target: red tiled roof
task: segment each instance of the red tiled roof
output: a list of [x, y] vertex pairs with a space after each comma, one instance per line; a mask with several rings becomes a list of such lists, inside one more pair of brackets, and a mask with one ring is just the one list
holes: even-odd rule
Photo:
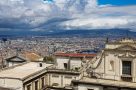
[[25, 55], [23, 56], [32, 61], [39, 61], [40, 58], [43, 58], [41, 56], [35, 53], [31, 52], [26, 52], [22, 55]]
[[97, 55], [95, 54], [87, 54], [75, 53], [56, 53], [55, 56], [70, 57], [95, 57]]

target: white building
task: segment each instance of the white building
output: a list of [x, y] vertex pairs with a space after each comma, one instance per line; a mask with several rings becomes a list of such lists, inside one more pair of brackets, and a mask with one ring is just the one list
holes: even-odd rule
[[13, 66], [24, 63], [25, 62], [27, 62], [27, 60], [22, 57], [18, 56], [15, 56], [5, 59], [5, 63], [6, 67], [10, 67]]
[[82, 79], [80, 80], [73, 81], [73, 82], [75, 89], [76, 90], [136, 90], [136, 42], [131, 39], [126, 39], [126, 38], [119, 41], [110, 43], [107, 43], [104, 50], [95, 57], [92, 61], [88, 62], [84, 68], [83, 71], [82, 75]]
[[47, 71], [46, 70], [47, 67], [52, 65], [50, 64], [41, 63], [33, 62], [28, 62], [30, 63], [25, 63], [20, 65], [8, 68], [4, 70], [0, 71], [0, 87], [13, 89], [14, 90], [43, 90], [41, 89], [45, 88], [46, 74]]
[[31, 61], [32, 62], [42, 62], [43, 60], [43, 58], [37, 54], [35, 53], [29, 52], [25, 52], [22, 54], [18, 54], [16, 55], [5, 59], [5, 66], [8, 67], [14, 66], [19, 64], [23, 64], [22, 63]]
[[86, 54], [72, 53], [57, 53], [55, 54], [56, 58], [56, 62], [57, 66], [56, 64], [57, 68], [58, 69], [62, 69], [73, 70], [77, 70], [75, 69], [79, 70], [81, 67], [83, 62], [85, 61], [85, 62], [89, 60], [89, 61], [95, 56], [97, 55], [95, 54]]
[[47, 88], [45, 89], [49, 90], [47, 89], [52, 90], [66, 90], [64, 89], [68, 90], [72, 90], [71, 83], [72, 80], [79, 80], [79, 78], [80, 72], [73, 71], [59, 70], [55, 69], [57, 70], [53, 69], [51, 69], [47, 70], [47, 72], [46, 77], [47, 75], [46, 82], [46, 86]]

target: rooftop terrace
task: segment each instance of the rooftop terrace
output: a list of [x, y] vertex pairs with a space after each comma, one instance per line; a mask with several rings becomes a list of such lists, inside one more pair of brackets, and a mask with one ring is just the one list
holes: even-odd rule
[[40, 72], [44, 71], [46, 68], [47, 67], [52, 65], [50, 64], [42, 63], [42, 67], [41, 68], [38, 62], [28, 62], [30, 63], [22, 64], [23, 65], [13, 67], [0, 71], [0, 78], [6, 78], [17, 79], [21, 79], [22, 80], [26, 78], [31, 75], [33, 75]]

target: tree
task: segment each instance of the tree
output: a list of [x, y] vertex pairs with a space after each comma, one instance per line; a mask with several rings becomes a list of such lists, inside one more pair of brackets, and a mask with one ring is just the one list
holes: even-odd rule
[[45, 56], [43, 60], [44, 62], [53, 63], [54, 62], [54, 58], [51, 56]]

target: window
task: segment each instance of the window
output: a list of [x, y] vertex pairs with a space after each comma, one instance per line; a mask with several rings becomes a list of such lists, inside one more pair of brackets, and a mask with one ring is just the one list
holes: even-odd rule
[[44, 86], [45, 82], [44, 81], [44, 77], [42, 77], [41, 79], [42, 85], [42, 89]]
[[64, 63], [64, 68], [67, 69], [67, 65], [68, 67], [67, 63]]
[[35, 81], [35, 90], [38, 90], [38, 81]]
[[27, 90], [31, 90], [31, 84], [30, 84], [28, 85], [27, 86]]
[[122, 61], [122, 74], [125, 75], [131, 75], [131, 61]]

